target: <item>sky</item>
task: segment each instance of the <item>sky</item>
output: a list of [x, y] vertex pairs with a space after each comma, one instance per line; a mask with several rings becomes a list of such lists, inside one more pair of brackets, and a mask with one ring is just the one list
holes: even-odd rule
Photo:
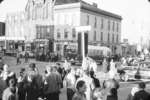
[[[117, 14], [122, 16], [123, 20], [122, 21], [121, 28], [122, 26], [121, 31], [122, 39], [125, 38], [129, 39], [129, 42], [132, 43], [139, 43], [141, 39], [142, 36], [144, 41], [144, 39], [150, 37], [150, 2], [147, 1], [149, 0], [83, 0], [89, 2], [94, 2], [98, 3], [98, 7], [101, 9]], [[4, 21], [7, 13], [12, 13], [17, 12], [24, 11], [27, 1], [28, 0], [3, 0], [5, 1], [0, 4], [0, 21]]]

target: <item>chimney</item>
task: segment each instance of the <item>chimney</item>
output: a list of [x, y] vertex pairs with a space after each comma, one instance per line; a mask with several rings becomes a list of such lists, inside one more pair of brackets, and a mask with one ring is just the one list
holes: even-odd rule
[[93, 3], [92, 5], [97, 8], [98, 7], [97, 3]]

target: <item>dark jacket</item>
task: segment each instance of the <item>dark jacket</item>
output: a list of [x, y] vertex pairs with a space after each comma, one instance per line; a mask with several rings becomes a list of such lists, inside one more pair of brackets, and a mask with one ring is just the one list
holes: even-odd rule
[[133, 100], [150, 100], [150, 94], [144, 90], [141, 90], [136, 93], [135, 94], [133, 98]]
[[112, 88], [110, 91], [110, 95], [108, 95], [106, 100], [118, 100], [118, 96], [117, 89], [116, 88]]
[[127, 96], [127, 99], [125, 100], [133, 100], [133, 97], [131, 93]]

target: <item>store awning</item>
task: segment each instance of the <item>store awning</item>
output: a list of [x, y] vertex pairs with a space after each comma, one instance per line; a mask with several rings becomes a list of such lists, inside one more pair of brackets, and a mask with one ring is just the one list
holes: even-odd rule
[[9, 40], [19, 41], [20, 40], [21, 41], [22, 39], [22, 41], [26, 39], [23, 37], [8, 37], [2, 36], [1, 38], [0, 36], [0, 41]]

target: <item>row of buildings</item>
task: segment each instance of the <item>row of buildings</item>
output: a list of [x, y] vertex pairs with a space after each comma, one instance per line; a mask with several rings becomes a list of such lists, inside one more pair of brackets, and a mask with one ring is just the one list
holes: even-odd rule
[[88, 44], [93, 45], [106, 46], [110, 48], [112, 50], [113, 54], [121, 54], [120, 47], [119, 48], [121, 41], [121, 25], [122, 17], [119, 15], [106, 11], [99, 9], [95, 3], [91, 4], [89, 4], [81, 0], [56, 0], [54, 7], [52, 1], [53, 0], [28, 0], [27, 4], [26, 5], [25, 11], [21, 12], [11, 13], [7, 14], [6, 21], [5, 20], [6, 26], [6, 32], [5, 37], [13, 43], [9, 43], [8, 48], [12, 47], [9, 45], [16, 43], [22, 47], [22, 44], [26, 42], [27, 46], [31, 46], [32, 42], [36, 41], [36, 43], [40, 47], [44, 46], [46, 49], [48, 46], [48, 40], [52, 40], [51, 41], [53, 45], [50, 46], [52, 50], [51, 51], [59, 52], [63, 55], [63, 49], [65, 45], [72, 45], [76, 47], [77, 47], [77, 44], [78, 34], [75, 29], [76, 27], [81, 26], [91, 26], [91, 31], [88, 32]]

